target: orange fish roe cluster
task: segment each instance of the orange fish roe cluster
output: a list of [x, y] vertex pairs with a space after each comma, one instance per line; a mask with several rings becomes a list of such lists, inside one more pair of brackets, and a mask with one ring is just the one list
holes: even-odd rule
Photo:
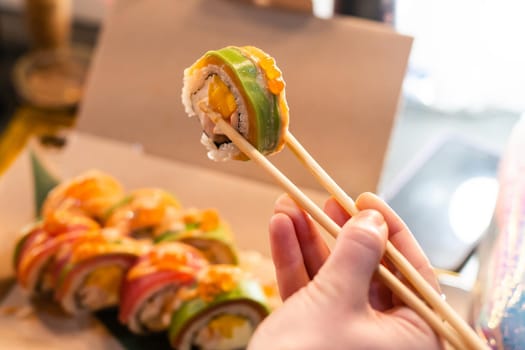
[[58, 234], [75, 230], [96, 230], [100, 228], [100, 225], [95, 221], [86, 216], [76, 214], [69, 211], [62, 210], [58, 210], [47, 215], [43, 223], [43, 229], [47, 232], [51, 234]]
[[122, 204], [112, 209], [111, 213], [106, 220], [105, 225], [111, 227], [116, 227], [124, 231], [132, 231], [152, 227], [163, 221], [164, 219], [177, 212], [183, 206], [172, 196], [163, 190], [156, 188], [144, 188], [133, 191]]
[[183, 217], [184, 224], [197, 224], [199, 229], [204, 231], [208, 231], [216, 229], [219, 225], [220, 221], [218, 212], [213, 209], [207, 209], [203, 210], [194, 210], [186, 212]]
[[264, 284], [263, 286], [262, 284], [263, 290], [265, 295], [270, 298], [274, 297], [278, 295], [278, 289], [276, 285], [274, 284]]
[[138, 256], [145, 253], [150, 249], [150, 245], [136, 240], [127, 239], [124, 241], [118, 242], [109, 242], [102, 237], [99, 239], [95, 239], [92, 241], [83, 242], [77, 245], [72, 254], [71, 261], [74, 262], [80, 261], [96, 256], [112, 253], [127, 253]]
[[256, 62], [264, 73], [267, 80], [268, 89], [272, 94], [277, 95], [283, 91], [285, 87], [285, 83], [282, 76], [282, 72], [280, 70], [277, 66], [274, 58], [270, 56], [266, 53], [258, 48], [251, 46], [245, 46], [241, 48], [243, 50], [256, 60]]
[[241, 270], [232, 266], [222, 265], [213, 265], [208, 268], [203, 275], [200, 276], [197, 291], [199, 297], [208, 302], [214, 299], [218, 295], [233, 290], [236, 286], [240, 278]]
[[[138, 278], [145, 275], [159, 271], [176, 271], [189, 274], [195, 271], [194, 265], [199, 263], [198, 260], [200, 256], [197, 251], [191, 251], [188, 247], [182, 248], [181, 246], [180, 250], [174, 250], [174, 246], [170, 244], [169, 249], [163, 249], [162, 245], [156, 247], [156, 250], [149, 252], [147, 256], [129, 270], [127, 277], [130, 280]], [[204, 266], [204, 257], [201, 257], [202, 261], [200, 261]]]
[[100, 219], [105, 211], [114, 203], [124, 195], [124, 189], [117, 180], [110, 176], [95, 170], [86, 172], [82, 175], [60, 184], [49, 193], [42, 207], [42, 212], [44, 217], [56, 210], [66, 210], [71, 211], [89, 216], [93, 216]]

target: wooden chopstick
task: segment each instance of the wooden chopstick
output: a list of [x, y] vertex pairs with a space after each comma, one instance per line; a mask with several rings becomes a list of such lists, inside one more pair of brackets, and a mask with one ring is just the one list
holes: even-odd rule
[[[281, 172], [263, 155], [257, 150], [241, 135], [225, 121], [221, 118], [215, 117], [212, 120], [231, 141], [245, 154], [268, 172], [280, 186], [330, 234], [335, 238], [340, 233], [341, 228], [309, 198], [290, 180]], [[380, 264], [377, 271], [378, 275], [385, 284], [404, 302], [415, 310], [433, 329], [450, 343], [459, 349], [465, 348], [461, 338], [448, 326], [406, 286], [402, 283], [387, 269]]]
[[[470, 348], [477, 349], [482, 349], [488, 347], [468, 324], [454, 311], [450, 305], [443, 300], [436, 290], [429, 285], [421, 275], [395, 247], [389, 240], [387, 242], [385, 255], [420, 294], [423, 299], [433, 308], [452, 326], [458, 331]], [[287, 145], [294, 154], [301, 162], [312, 174], [317, 180], [339, 203], [350, 215], [355, 215], [359, 210], [352, 199], [345, 192], [326, 172], [306, 150], [294, 136], [288, 131], [285, 135], [285, 141]]]
[[[420, 299], [414, 295], [410, 289], [409, 289], [384, 266], [380, 264], [378, 267], [378, 274], [382, 282], [409, 307], [424, 319], [430, 326], [437, 333], [447, 341], [456, 349], [464, 349], [469, 348], [462, 338], [458, 334], [448, 323], [446, 323]], [[408, 293], [410, 297], [403, 298]]]

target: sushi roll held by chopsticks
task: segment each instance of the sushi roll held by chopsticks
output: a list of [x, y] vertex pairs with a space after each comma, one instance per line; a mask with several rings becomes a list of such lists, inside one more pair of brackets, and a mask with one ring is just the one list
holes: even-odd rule
[[284, 145], [284, 136], [288, 127], [288, 107], [285, 95], [285, 85], [282, 75], [273, 58], [258, 48], [251, 46], [236, 47], [230, 46], [224, 48], [207, 52], [184, 72], [184, 83], [182, 93], [182, 101], [189, 116], [198, 116], [203, 129], [201, 141], [208, 150], [208, 157], [213, 160], [248, 159], [216, 126], [212, 118], [220, 118], [225, 120], [242, 135], [261, 153], [267, 155], [280, 151]]

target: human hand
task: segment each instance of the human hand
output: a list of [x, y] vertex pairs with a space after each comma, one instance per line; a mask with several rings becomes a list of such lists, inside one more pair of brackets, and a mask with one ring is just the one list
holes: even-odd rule
[[325, 203], [325, 212], [338, 224], [343, 227], [331, 254], [310, 217], [287, 196], [283, 196], [276, 202], [274, 214], [270, 222], [270, 239], [280, 294], [284, 301], [283, 305], [271, 314], [257, 329], [248, 349], [442, 349], [442, 343], [429, 326], [412, 310], [399, 301], [377, 278], [374, 273], [383, 256], [387, 238], [435, 289], [439, 290], [438, 283], [428, 260], [406, 226], [388, 205], [371, 193], [366, 193], [357, 198], [356, 205], [361, 211], [351, 218], [333, 198]]

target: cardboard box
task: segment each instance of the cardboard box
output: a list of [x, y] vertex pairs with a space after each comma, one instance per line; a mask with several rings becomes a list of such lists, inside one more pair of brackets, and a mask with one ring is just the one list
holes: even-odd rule
[[[215, 163], [208, 160], [204, 149], [199, 143], [200, 129], [198, 122], [187, 118], [181, 104], [182, 71], [207, 50], [230, 45], [257, 45], [272, 54], [284, 72], [291, 111], [291, 131], [352, 197], [363, 191], [376, 189], [396, 112], [403, 77], [412, 40], [378, 24], [351, 18], [321, 20], [304, 13], [264, 9], [236, 1], [214, 0], [117, 1], [106, 22], [95, 57], [80, 115], [78, 130], [64, 151], [49, 158], [64, 179], [96, 167], [113, 175], [129, 189], [154, 186], [173, 192], [185, 207], [215, 207], [230, 224], [241, 250], [255, 249], [269, 257], [267, 227], [275, 199], [283, 192], [252, 162]], [[0, 313], [1, 337], [0, 347], [14, 349], [123, 348], [93, 317], [77, 318], [70, 323], [55, 314], [32, 310], [30, 300], [15, 287], [1, 303], [2, 310], [14, 310], [25, 315]], [[0, 278], [12, 276], [10, 260], [17, 228], [30, 220], [33, 214], [33, 194], [28, 155], [25, 151], [6, 176], [0, 178], [0, 217], [10, 230], [2, 232], [3, 245]], [[275, 164], [306, 190], [307, 195], [320, 205], [327, 196], [288, 151], [272, 157]], [[24, 332], [9, 332], [17, 328]]]
[[[172, 0], [116, 2], [101, 35], [80, 114], [79, 129], [85, 132], [142, 145], [146, 152], [210, 169], [268, 182], [273, 181], [252, 162], [215, 163], [208, 160], [204, 149], [199, 142], [201, 130], [197, 120], [186, 118], [180, 99], [183, 70], [209, 49], [216, 49], [229, 45], [256, 45], [274, 56], [284, 73], [291, 113], [290, 130], [342, 187], [353, 197], [362, 192], [376, 190], [396, 113], [402, 84], [412, 40], [381, 24], [348, 17], [325, 20], [306, 14], [260, 7], [237, 1]], [[319, 189], [318, 185], [288, 151], [272, 157], [272, 161], [299, 185]]]
[[[273, 279], [273, 267], [268, 259], [270, 255], [267, 229], [274, 201], [281, 192], [276, 186], [248, 179], [241, 179], [234, 175], [211, 171], [205, 171], [193, 165], [144, 154], [138, 149], [124, 143], [80, 133], [70, 136], [67, 147], [62, 152], [51, 152], [40, 159], [53, 166], [62, 178], [70, 178], [91, 169], [98, 169], [112, 175], [122, 183], [126, 190], [148, 187], [158, 187], [175, 194], [185, 208], [216, 208], [224, 219], [230, 224], [241, 256], [248, 251], [258, 251], [266, 257], [262, 272], [265, 278]], [[25, 150], [5, 175], [0, 178], [0, 220], [3, 224], [0, 237], [3, 243], [0, 247], [0, 349], [70, 349], [85, 350], [102, 348], [114, 350], [128, 348], [139, 349], [148, 348], [142, 344], [148, 342], [148, 338], [121, 331], [116, 326], [105, 328], [100, 320], [116, 319], [116, 315], [95, 318], [88, 314], [77, 317], [66, 317], [53, 302], [35, 307], [34, 301], [19, 287], [5, 281], [13, 277], [12, 254], [20, 228], [34, 219], [34, 199], [30, 152]], [[325, 196], [315, 191], [307, 191], [307, 195], [321, 205]], [[127, 348], [126, 343], [135, 345]], [[238, 187], [246, 189], [239, 192]], [[21, 331], [12, 332], [13, 328]]]

